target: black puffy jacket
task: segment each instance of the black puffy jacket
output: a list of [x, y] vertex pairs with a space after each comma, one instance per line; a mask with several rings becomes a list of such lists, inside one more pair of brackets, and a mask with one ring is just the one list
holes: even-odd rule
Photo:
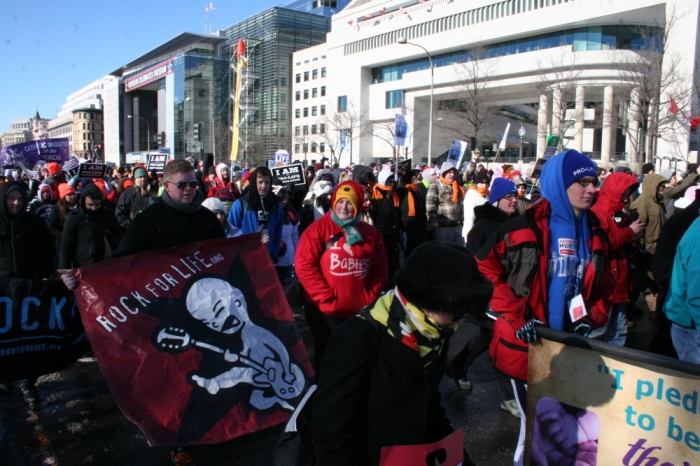
[[53, 273], [53, 261], [55, 253], [54, 242], [44, 222], [38, 217], [27, 212], [23, 209], [17, 216], [10, 215], [6, 206], [6, 197], [9, 190], [18, 188], [24, 198], [25, 208], [29, 200], [25, 185], [17, 180], [3, 185], [0, 189], [0, 277], [5, 277], [32, 279], [39, 279], [46, 278]]
[[[64, 226], [60, 254], [60, 268], [65, 269], [75, 268], [96, 263], [111, 257], [111, 251], [117, 250], [122, 233], [115, 216], [114, 211], [104, 208], [104, 197], [98, 187], [94, 183], [90, 183], [83, 189], [79, 207], [71, 212], [66, 219]], [[99, 193], [103, 199], [101, 208], [96, 211], [89, 210], [84, 206], [89, 193]]]

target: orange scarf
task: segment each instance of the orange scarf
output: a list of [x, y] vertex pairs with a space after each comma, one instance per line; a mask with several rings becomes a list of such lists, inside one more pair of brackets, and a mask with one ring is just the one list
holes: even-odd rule
[[464, 197], [464, 188], [459, 185], [458, 181], [448, 182], [445, 178], [441, 176], [440, 179], [441, 182], [448, 185], [452, 185], [453, 194], [452, 198], [452, 202], [456, 203], [460, 202], [460, 195], [462, 200]]
[[405, 187], [407, 189], [408, 209], [408, 217], [415, 217], [415, 205], [414, 198], [415, 194], [414, 194], [417, 190], [417, 184], [406, 184]]
[[488, 188], [479, 188], [475, 186], [473, 186], [469, 189], [472, 189], [478, 192], [482, 197], [486, 198], [489, 196], [489, 192], [490, 193]]
[[398, 195], [393, 191], [393, 187], [387, 187], [381, 184], [375, 183], [372, 189], [373, 190], [372, 199], [384, 199], [384, 194], [381, 190], [391, 194], [393, 202], [394, 207], [399, 207], [400, 204]]

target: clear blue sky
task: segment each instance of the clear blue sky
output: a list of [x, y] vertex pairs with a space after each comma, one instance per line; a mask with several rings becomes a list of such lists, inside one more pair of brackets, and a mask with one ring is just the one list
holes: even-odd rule
[[[182, 32], [204, 33], [205, 7], [210, 2], [203, 0], [26, 0], [13, 2], [5, 1], [0, 11], [0, 63], [4, 71], [0, 74], [0, 133], [8, 130], [10, 121], [15, 118], [32, 117], [37, 107], [43, 118], [54, 118], [67, 96]], [[243, 0], [213, 1], [212, 30], [223, 29], [274, 5], [291, 3], [284, 0], [247, 1]]]

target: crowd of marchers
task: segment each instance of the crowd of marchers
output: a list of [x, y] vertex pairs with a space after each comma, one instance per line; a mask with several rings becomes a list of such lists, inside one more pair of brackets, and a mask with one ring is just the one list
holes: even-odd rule
[[[459, 168], [446, 161], [440, 165], [398, 169], [390, 165], [306, 166], [304, 185], [281, 185], [267, 167], [242, 168], [189, 158], [170, 161], [160, 175], [139, 164], [126, 170], [120, 166], [103, 179], [81, 179], [63, 171], [58, 163], [43, 164], [36, 172], [14, 172], [0, 186], [0, 277], [38, 279], [61, 278], [69, 289], [77, 287], [74, 268], [149, 250], [178, 247], [195, 241], [258, 234], [267, 248], [281, 283], [288, 288], [297, 281], [303, 295], [303, 316], [313, 336], [317, 391], [303, 410], [310, 427], [310, 447], [316, 465], [378, 465], [382, 447], [428, 443], [442, 439], [454, 430], [441, 407], [438, 386], [444, 374], [455, 381], [457, 389], [471, 390], [468, 371], [475, 358], [488, 350], [494, 363], [503, 397], [501, 408], [521, 418], [521, 435], [513, 457], [516, 465], [523, 462], [528, 348], [541, 326], [624, 346], [631, 316], [646, 306], [656, 322], [651, 351], [700, 364], [700, 259], [699, 196], [700, 167], [690, 163], [687, 173], [666, 170], [659, 173], [647, 163], [637, 175], [628, 168], [602, 169], [584, 154], [567, 149], [548, 160], [535, 180], [507, 164], [490, 171], [473, 159]], [[480, 327], [478, 333], [448, 362], [450, 336], [464, 319]], [[170, 459], [178, 466], [195, 464], [190, 446], [173, 448]], [[27, 403], [39, 402], [33, 379], [19, 383]], [[572, 460], [594, 464], [595, 451], [587, 450]], [[584, 303], [584, 313], [574, 313], [572, 303]], [[2, 384], [0, 393], [11, 391], [11, 384]], [[464, 464], [472, 464], [466, 451]]]

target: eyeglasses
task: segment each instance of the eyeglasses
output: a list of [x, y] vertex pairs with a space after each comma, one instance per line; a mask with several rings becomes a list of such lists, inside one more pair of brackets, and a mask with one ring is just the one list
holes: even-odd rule
[[574, 181], [576, 183], [580, 184], [583, 188], [587, 188], [591, 183], [595, 187], [597, 187], [599, 183], [598, 179], [583, 178], [579, 178]]
[[501, 198], [509, 201], [516, 199], [517, 194], [512, 193], [502, 197], [504, 198]]
[[195, 180], [191, 180], [187, 181], [182, 181], [175, 183], [169, 181], [167, 182], [176, 186], [178, 190], [183, 190], [188, 186], [192, 189], [196, 189], [197, 185], [198, 187], [198, 182]]

